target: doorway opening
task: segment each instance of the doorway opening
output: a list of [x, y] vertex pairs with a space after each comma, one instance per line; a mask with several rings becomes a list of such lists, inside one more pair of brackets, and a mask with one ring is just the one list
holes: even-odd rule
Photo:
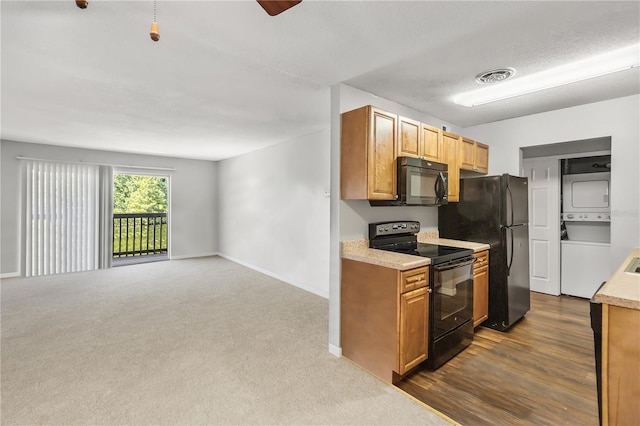
[[606, 263], [610, 257], [610, 233], [611, 225], [609, 197], [609, 187], [611, 164], [611, 137], [600, 137], [591, 139], [521, 148], [521, 175], [529, 178], [530, 281], [531, 290], [554, 295], [564, 294], [589, 299], [612, 272]]
[[113, 180], [113, 266], [120, 266], [128, 264], [168, 260], [169, 221], [168, 200], [168, 176], [130, 174], [126, 173], [114, 173]]

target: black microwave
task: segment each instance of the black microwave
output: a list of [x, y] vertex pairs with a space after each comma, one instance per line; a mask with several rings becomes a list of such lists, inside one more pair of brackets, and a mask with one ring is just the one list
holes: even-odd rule
[[448, 166], [445, 164], [412, 157], [401, 156], [397, 158], [397, 199], [393, 200], [370, 200], [370, 205], [375, 206], [403, 205], [406, 206], [436, 206], [443, 205], [448, 203]]

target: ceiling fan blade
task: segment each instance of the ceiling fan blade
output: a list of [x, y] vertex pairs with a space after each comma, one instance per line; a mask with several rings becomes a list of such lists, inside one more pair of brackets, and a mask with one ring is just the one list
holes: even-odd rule
[[274, 16], [279, 14], [300, 3], [303, 0], [256, 0], [262, 7], [270, 16]]

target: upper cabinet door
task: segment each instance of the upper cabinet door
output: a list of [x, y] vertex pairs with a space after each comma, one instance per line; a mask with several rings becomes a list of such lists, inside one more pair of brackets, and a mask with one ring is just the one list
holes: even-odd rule
[[489, 146], [463, 137], [460, 139], [459, 156], [459, 166], [461, 170], [466, 170], [484, 174], [488, 174], [488, 154]]
[[476, 152], [475, 156], [476, 160], [475, 166], [477, 172], [485, 174], [489, 173], [488, 172], [488, 168], [489, 146], [478, 142], [476, 142]]
[[421, 157], [421, 139], [420, 122], [403, 117], [398, 117], [398, 156], [402, 156]]
[[396, 166], [397, 116], [382, 110], [372, 107], [369, 132], [369, 154], [368, 163], [369, 167], [368, 178], [368, 199], [388, 200], [397, 198], [396, 183], [396, 177], [397, 173]]
[[398, 156], [407, 156], [421, 158], [432, 161], [442, 162], [442, 152], [441, 131], [437, 128], [403, 117], [399, 117], [398, 120], [399, 129], [398, 134]]
[[392, 200], [396, 198], [396, 179], [397, 119], [396, 115], [368, 105], [342, 114], [341, 119], [340, 187], [341, 199], [361, 199]]
[[446, 132], [442, 132], [442, 137], [442, 162], [448, 165], [448, 202], [459, 202], [459, 176], [460, 176], [458, 164], [458, 153], [459, 147], [458, 147], [460, 136]]
[[459, 142], [460, 168], [466, 170], [474, 170], [475, 164], [475, 141], [462, 137]]
[[422, 148], [422, 155], [425, 159], [438, 162], [442, 162], [442, 133], [440, 129], [423, 124], [421, 124]]

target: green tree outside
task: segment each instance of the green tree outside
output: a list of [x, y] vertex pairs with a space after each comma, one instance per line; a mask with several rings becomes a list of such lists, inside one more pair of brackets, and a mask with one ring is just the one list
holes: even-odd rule
[[113, 209], [114, 213], [167, 213], [167, 177], [118, 174], [114, 176], [114, 200]]

